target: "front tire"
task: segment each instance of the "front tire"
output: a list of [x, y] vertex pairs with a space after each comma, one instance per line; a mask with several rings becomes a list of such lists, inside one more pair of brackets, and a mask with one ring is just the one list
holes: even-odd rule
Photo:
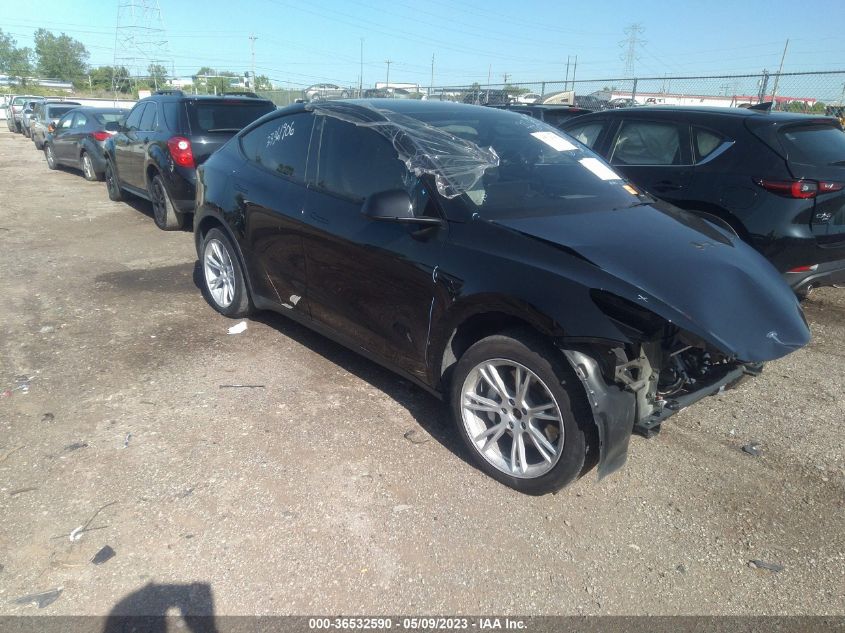
[[45, 158], [49, 169], [53, 170], [57, 170], [57, 165], [52, 146], [53, 145], [47, 144], [44, 147]]
[[500, 482], [523, 493], [539, 495], [557, 491], [576, 479], [584, 467], [587, 448], [587, 436], [584, 425], [592, 423], [583, 388], [559, 351], [531, 332], [518, 330], [486, 337], [472, 345], [456, 364], [452, 377], [450, 405], [453, 418], [461, 436], [480, 469]]
[[216, 311], [230, 318], [238, 318], [247, 316], [252, 312], [253, 308], [237, 251], [230, 240], [222, 230], [213, 227], [204, 237], [201, 250], [202, 291], [205, 299]]
[[164, 231], [178, 230], [184, 227], [184, 215], [176, 210], [166, 190], [163, 180], [159, 174], [156, 174], [150, 183], [150, 195], [153, 207], [155, 225]]

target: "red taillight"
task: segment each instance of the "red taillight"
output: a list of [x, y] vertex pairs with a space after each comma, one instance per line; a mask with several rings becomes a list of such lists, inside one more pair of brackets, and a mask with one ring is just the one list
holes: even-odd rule
[[96, 140], [101, 142], [106, 140], [111, 137], [115, 133], [104, 131], [94, 131], [91, 136]]
[[755, 182], [760, 186], [767, 190], [777, 194], [799, 199], [807, 199], [814, 198], [819, 194], [834, 192], [842, 190], [845, 185], [841, 183], [807, 180], [800, 180], [788, 181], [761, 179], [756, 179]]
[[818, 269], [818, 263], [813, 265], [809, 265], [796, 267], [787, 272], [791, 273], [812, 272]]
[[176, 136], [169, 139], [167, 143], [172, 157], [175, 163], [180, 166], [191, 168], [195, 167], [194, 157], [192, 151], [191, 143], [187, 138]]

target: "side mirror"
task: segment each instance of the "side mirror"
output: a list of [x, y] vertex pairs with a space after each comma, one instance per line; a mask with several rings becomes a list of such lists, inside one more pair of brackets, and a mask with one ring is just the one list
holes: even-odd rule
[[121, 127], [120, 123], [116, 121], [110, 121], [105, 124], [104, 130], [108, 132], [119, 132]]
[[51, 133], [55, 132], [56, 128], [56, 126], [55, 124], [51, 122], [48, 126], [47, 129], [47, 131]]
[[390, 190], [372, 194], [365, 199], [362, 209], [362, 214], [367, 217], [376, 220], [421, 224], [441, 224], [442, 222], [439, 218], [415, 216], [410, 196], [405, 190]]

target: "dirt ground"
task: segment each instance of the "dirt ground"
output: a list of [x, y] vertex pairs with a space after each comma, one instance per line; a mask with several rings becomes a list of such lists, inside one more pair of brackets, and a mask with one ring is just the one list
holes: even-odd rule
[[[845, 614], [845, 290], [820, 289], [805, 303], [814, 338], [809, 347], [766, 367], [764, 374], [735, 390], [703, 401], [672, 418], [656, 439], [633, 438], [626, 468], [600, 483], [590, 474], [558, 495], [533, 498], [511, 491], [470, 466], [440, 402], [387, 371], [282, 317], [260, 313], [239, 336], [226, 334], [232, 323], [208, 307], [192, 279], [196, 260], [190, 232], [164, 233], [154, 226], [147, 202], [109, 202], [104, 186], [69, 170], [50, 171], [29, 140], [2, 130], [0, 140], [0, 393], [0, 451], [0, 614], [105, 614], [187, 601], [216, 614], [780, 614]], [[42, 609], [15, 601], [22, 596], [60, 588], [61, 594]], [[99, 566], [89, 562], [107, 544], [117, 555]], [[754, 439], [761, 445], [759, 457], [740, 450]], [[752, 559], [783, 566], [780, 571], [752, 567]]]

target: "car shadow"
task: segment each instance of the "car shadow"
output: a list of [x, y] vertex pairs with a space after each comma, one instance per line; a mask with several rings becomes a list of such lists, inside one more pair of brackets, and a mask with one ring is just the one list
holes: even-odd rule
[[140, 633], [163, 633], [181, 628], [177, 622], [174, 612], [178, 613], [184, 623], [184, 628], [193, 633], [218, 633], [218, 628], [215, 620], [213, 595], [210, 584], [204, 583], [178, 584], [161, 584], [149, 583], [140, 589], [129, 594], [117, 603], [106, 617], [102, 633], [124, 633], [130, 631]]
[[[148, 217], [150, 221], [154, 222], [154, 216], [152, 204], [149, 200], [144, 199], [124, 191], [122, 202], [142, 214]], [[180, 231], [193, 233], [193, 213], [186, 214], [185, 225]]]
[[[475, 467], [451, 422], [447, 403], [441, 401], [421, 388], [380, 365], [291, 319], [272, 311], [257, 311], [250, 319], [265, 324], [383, 392], [408, 411], [425, 434], [416, 433], [417, 429], [409, 429], [404, 433], [405, 439], [414, 444], [427, 442], [426, 433], [463, 461]], [[193, 274], [194, 284], [202, 291], [202, 279], [200, 262], [196, 260]]]

